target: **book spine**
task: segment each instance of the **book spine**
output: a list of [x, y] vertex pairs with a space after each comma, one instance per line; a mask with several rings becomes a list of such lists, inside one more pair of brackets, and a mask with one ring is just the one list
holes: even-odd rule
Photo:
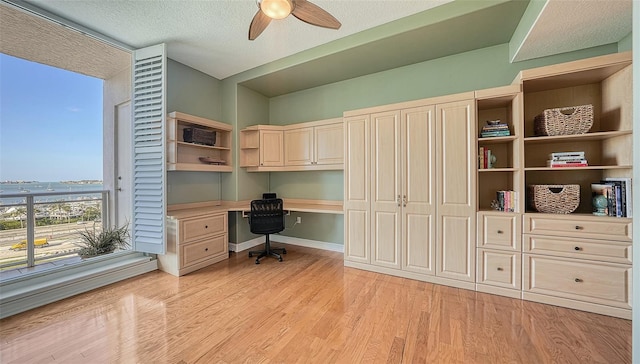
[[484, 153], [485, 148], [481, 146], [479, 149], [479, 167], [480, 169], [484, 169], [485, 168], [484, 165], [485, 158]]
[[584, 157], [585, 153], [583, 152], [554, 152], [549, 155], [552, 157], [576, 157], [574, 156]]
[[554, 164], [548, 165], [548, 167], [555, 168], [564, 168], [581, 167], [585, 167], [589, 165], [586, 163], [572, 163], [570, 164]]

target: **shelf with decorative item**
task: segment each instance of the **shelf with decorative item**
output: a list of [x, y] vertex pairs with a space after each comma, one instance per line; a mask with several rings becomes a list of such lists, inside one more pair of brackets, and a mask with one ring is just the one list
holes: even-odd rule
[[231, 172], [233, 168], [231, 159], [232, 153], [231, 136], [232, 126], [216, 121], [178, 112], [171, 112], [167, 118], [167, 171], [197, 171], [220, 172]]

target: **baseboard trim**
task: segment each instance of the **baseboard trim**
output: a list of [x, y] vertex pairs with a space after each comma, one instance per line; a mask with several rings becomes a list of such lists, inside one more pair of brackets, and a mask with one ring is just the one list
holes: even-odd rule
[[28, 279], [23, 280], [20, 284], [8, 289], [3, 288], [0, 297], [0, 319], [63, 299], [145, 273], [157, 270], [157, 260], [140, 254], [130, 257], [124, 257], [120, 259], [114, 259], [107, 265], [100, 265], [96, 267], [87, 267], [83, 272], [69, 272], [66, 276], [63, 271], [59, 277], [52, 279], [49, 283], [39, 282], [31, 285]]
[[[305, 239], [280, 235], [271, 235], [271, 241], [275, 243], [281, 243], [312, 248], [338, 252], [344, 253], [344, 246], [341, 244]], [[242, 243], [237, 244], [235, 243], [229, 243], [229, 250], [236, 252], [243, 251], [254, 247], [264, 243], [264, 237], [258, 237]]]

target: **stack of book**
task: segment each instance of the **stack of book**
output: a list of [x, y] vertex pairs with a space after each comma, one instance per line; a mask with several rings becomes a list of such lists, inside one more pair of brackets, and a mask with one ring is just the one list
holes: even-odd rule
[[496, 157], [492, 152], [490, 149], [481, 146], [480, 148], [479, 146], [479, 155], [478, 153], [479, 161], [479, 169], [484, 169], [493, 168], [496, 161]]
[[501, 190], [496, 192], [496, 203], [494, 207], [497, 211], [512, 212], [516, 212], [516, 207], [518, 202], [517, 193], [514, 191]]
[[555, 152], [550, 154], [547, 163], [547, 167], [555, 168], [572, 167], [583, 167], [588, 166], [584, 151], [578, 152]]
[[507, 136], [511, 135], [508, 124], [500, 122], [500, 120], [495, 120], [493, 121], [487, 121], [487, 125], [484, 125], [481, 129], [481, 138], [494, 137]]
[[604, 215], [616, 217], [632, 217], [632, 199], [631, 178], [606, 178], [597, 183], [591, 183], [592, 194], [594, 197], [599, 194], [607, 198], [607, 207], [603, 209]]

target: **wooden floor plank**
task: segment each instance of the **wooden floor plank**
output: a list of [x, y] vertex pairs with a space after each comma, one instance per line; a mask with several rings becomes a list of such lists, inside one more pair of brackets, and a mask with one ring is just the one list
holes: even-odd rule
[[230, 259], [179, 278], [160, 272], [153, 272], [1, 320], [0, 325], [0, 362], [7, 363], [329, 363], [631, 363], [631, 322], [627, 320], [395, 277], [344, 267], [342, 254], [288, 245], [284, 262], [268, 259], [257, 265], [244, 254], [231, 254]]

